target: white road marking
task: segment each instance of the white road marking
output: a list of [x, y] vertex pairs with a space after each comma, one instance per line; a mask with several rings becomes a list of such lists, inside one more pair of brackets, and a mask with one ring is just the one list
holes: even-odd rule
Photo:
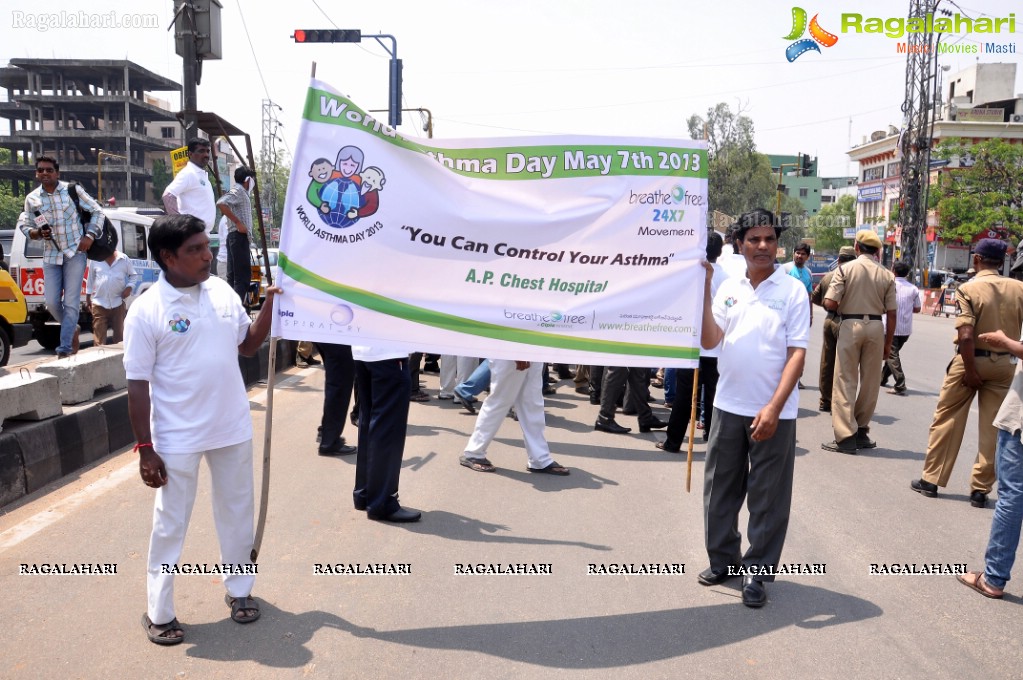
[[[124, 466], [111, 472], [94, 482], [88, 484], [78, 491], [63, 499], [54, 505], [30, 517], [0, 534], [0, 551], [13, 547], [30, 538], [41, 531], [59, 521], [81, 506], [87, 501], [95, 499], [138, 474], [138, 464], [134, 460]], [[248, 400], [253, 403], [265, 404], [267, 396], [265, 384], [258, 389], [257, 394]], [[285, 387], [298, 380], [299, 376], [312, 369], [307, 369], [276, 383], [276, 387]]]

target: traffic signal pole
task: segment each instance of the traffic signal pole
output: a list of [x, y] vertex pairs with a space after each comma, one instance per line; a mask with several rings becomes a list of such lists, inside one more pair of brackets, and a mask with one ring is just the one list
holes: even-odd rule
[[[361, 30], [355, 29], [296, 29], [292, 36], [296, 43], [328, 43], [340, 42], [357, 43], [361, 42], [363, 37], [375, 39], [387, 52], [390, 57], [389, 65], [388, 124], [395, 128], [401, 124], [402, 72], [402, 61], [397, 58], [397, 45], [394, 36], [387, 34], [362, 35]], [[390, 40], [390, 49], [383, 40]]]

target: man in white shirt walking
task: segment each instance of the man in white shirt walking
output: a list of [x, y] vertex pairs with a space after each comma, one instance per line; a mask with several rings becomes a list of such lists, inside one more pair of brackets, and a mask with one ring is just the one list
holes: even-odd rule
[[895, 278], [897, 311], [895, 331], [891, 350], [882, 370], [881, 386], [886, 387], [890, 376], [895, 378], [894, 387], [887, 390], [887, 394], [904, 395], [907, 391], [905, 374], [902, 367], [899, 352], [908, 340], [912, 332], [913, 314], [922, 310], [922, 297], [918, 288], [906, 279], [911, 269], [907, 263], [901, 261], [895, 263], [892, 268]]
[[115, 250], [105, 261], [90, 261], [86, 293], [86, 302], [92, 312], [94, 344], [100, 346], [105, 345], [108, 327], [113, 331], [113, 345], [122, 342], [125, 315], [127, 308], [124, 300], [135, 292], [139, 278], [129, 258], [121, 252]]

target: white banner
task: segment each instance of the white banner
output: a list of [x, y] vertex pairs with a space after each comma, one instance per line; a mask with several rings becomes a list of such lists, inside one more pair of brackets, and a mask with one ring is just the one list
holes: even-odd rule
[[368, 346], [383, 344], [419, 351], [480, 357], [623, 366], [694, 366], [698, 357], [706, 238], [707, 144], [691, 140], [564, 136], [447, 140], [404, 138], [322, 82], [311, 82], [284, 209], [279, 279], [286, 295], [279, 299], [273, 333], [286, 338]]

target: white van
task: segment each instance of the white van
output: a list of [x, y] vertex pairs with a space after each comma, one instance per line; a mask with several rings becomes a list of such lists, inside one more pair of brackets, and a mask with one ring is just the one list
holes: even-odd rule
[[[11, 276], [18, 284], [24, 296], [28, 309], [28, 319], [33, 329], [33, 337], [42, 347], [52, 350], [59, 345], [59, 325], [45, 308], [42, 242], [29, 240], [21, 231], [16, 229], [12, 246], [8, 259]], [[130, 208], [105, 209], [104, 213], [110, 220], [118, 234], [118, 250], [127, 255], [139, 276], [140, 282], [135, 294], [126, 301], [130, 305], [133, 298], [153, 285], [159, 277], [160, 269], [149, 250], [147, 242], [150, 228], [154, 220], [163, 211], [146, 211], [154, 214], [144, 214]], [[85, 305], [85, 280], [82, 285], [82, 309], [78, 325], [84, 330], [91, 329], [92, 320], [91, 311]]]

